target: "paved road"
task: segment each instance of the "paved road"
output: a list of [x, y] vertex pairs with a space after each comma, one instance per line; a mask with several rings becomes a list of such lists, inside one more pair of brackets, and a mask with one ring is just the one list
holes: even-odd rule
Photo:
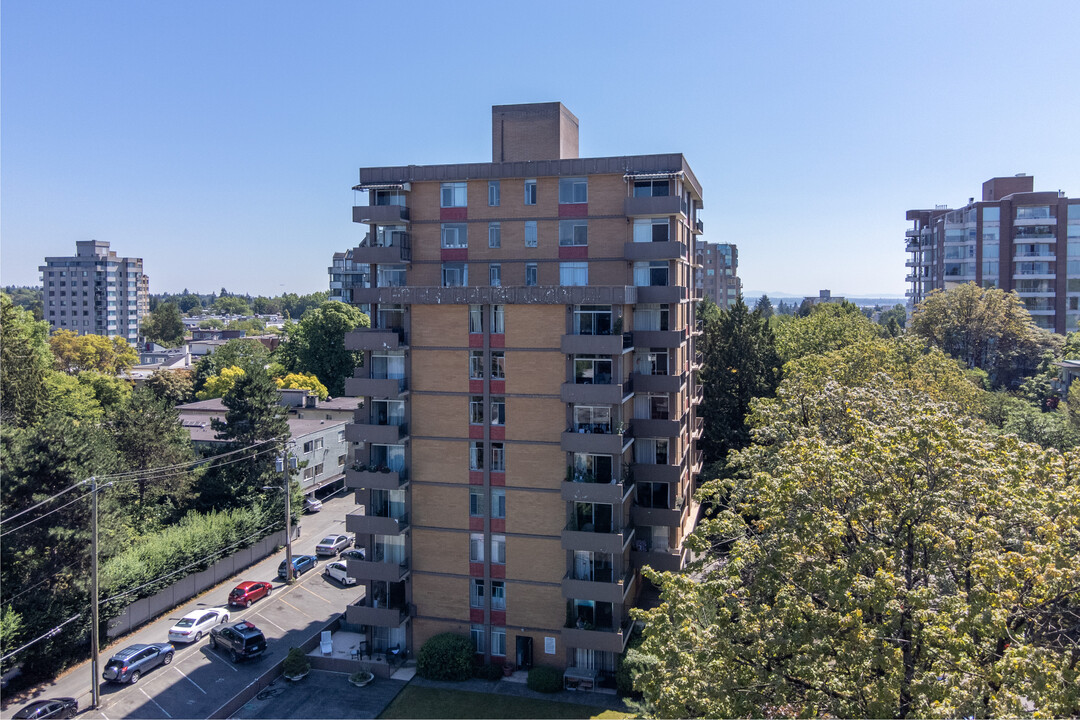
[[[83, 713], [80, 717], [101, 718], [206, 718], [288, 653], [288, 648], [301, 644], [320, 630], [330, 617], [357, 599], [364, 591], [356, 586], [345, 588], [321, 574], [326, 560], [305, 574], [292, 586], [286, 586], [276, 577], [277, 567], [284, 557], [283, 551], [264, 560], [101, 651], [101, 668], [114, 651], [131, 644], [167, 641], [167, 630], [183, 615], [203, 607], [224, 607], [231, 587], [243, 580], [273, 581], [274, 592], [247, 609], [232, 609], [230, 623], [242, 619], [251, 621], [265, 633], [269, 648], [262, 658], [233, 665], [221, 651], [209, 649], [207, 639], [187, 645], [176, 644], [175, 660], [168, 666], [158, 666], [133, 685], [100, 684], [101, 702], [99, 710]], [[356, 511], [352, 492], [324, 501], [323, 512], [301, 518], [302, 537], [292, 545], [294, 554], [314, 554], [314, 545], [327, 534], [344, 533], [345, 514]], [[38, 688], [34, 697], [72, 696], [79, 698], [80, 709], [89, 707], [91, 696], [89, 661], [73, 669], [54, 682]], [[27, 700], [4, 707], [3, 717], [9, 716]]]

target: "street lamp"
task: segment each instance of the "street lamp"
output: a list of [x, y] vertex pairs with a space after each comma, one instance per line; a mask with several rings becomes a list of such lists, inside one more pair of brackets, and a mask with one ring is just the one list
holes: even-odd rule
[[[280, 489], [284, 490], [285, 524], [286, 533], [285, 546], [286, 556], [285, 560], [286, 570], [286, 583], [290, 585], [294, 581], [291, 544], [292, 537], [291, 522], [291, 470], [297, 469], [298, 465], [297, 459], [286, 452], [278, 456], [275, 466], [277, 471], [283, 473], [283, 486], [263, 486], [263, 490], [271, 490]], [[288, 461], [286, 466], [286, 457]]]

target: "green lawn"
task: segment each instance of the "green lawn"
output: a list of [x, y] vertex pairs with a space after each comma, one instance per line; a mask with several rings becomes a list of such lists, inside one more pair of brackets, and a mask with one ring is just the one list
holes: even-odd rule
[[416, 687], [410, 685], [403, 690], [379, 717], [383, 719], [432, 718], [461, 718], [496, 719], [500, 718], [607, 719], [629, 718], [628, 714], [583, 705], [474, 692]]

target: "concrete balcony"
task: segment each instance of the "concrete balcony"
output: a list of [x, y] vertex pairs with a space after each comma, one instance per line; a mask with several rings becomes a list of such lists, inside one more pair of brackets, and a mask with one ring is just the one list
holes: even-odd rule
[[573, 431], [562, 432], [561, 439], [561, 449], [566, 452], [572, 452], [609, 455], [620, 455], [631, 442], [631, 437], [629, 431], [622, 433], [597, 433]]
[[657, 347], [675, 348], [681, 346], [687, 338], [686, 333], [679, 331], [633, 331], [633, 345], [640, 348]]
[[354, 467], [346, 470], [345, 487], [350, 490], [368, 489], [391, 490], [399, 489], [408, 483], [408, 473], [404, 470], [397, 472], [393, 471], [385, 472], [378, 470], [371, 470], [366, 467]]
[[704, 428], [704, 419], [700, 416], [694, 418], [691, 425], [691, 434], [693, 439], [698, 440], [702, 439]]
[[619, 506], [623, 504], [632, 488], [632, 483], [568, 482], [561, 483], [561, 499], [570, 502], [588, 502], [608, 504]]
[[651, 464], [635, 463], [631, 467], [635, 482], [650, 482], [679, 483], [686, 469], [681, 465], [659, 464]]
[[631, 509], [631, 517], [635, 525], [662, 526], [675, 527], [681, 525], [683, 517], [683, 507], [679, 507], [671, 509], [642, 507], [636, 504]]
[[569, 573], [562, 579], [562, 592], [564, 598], [590, 600], [622, 604], [626, 602], [627, 595], [633, 586], [634, 574], [630, 572], [623, 577], [614, 581], [588, 580], [575, 579]]
[[628, 260], [648, 260], [679, 259], [686, 256], [687, 249], [686, 245], [680, 242], [670, 241], [668, 242], [630, 242], [624, 243], [624, 258]]
[[562, 638], [565, 645], [569, 647], [616, 653], [617, 654], [623, 652], [630, 637], [633, 623], [628, 622], [624, 627], [616, 629], [596, 629], [590, 630], [574, 628], [563, 628], [562, 633]]
[[408, 561], [400, 563], [375, 561], [362, 561], [349, 558], [346, 562], [348, 575], [359, 580], [373, 580], [391, 582], [398, 582], [402, 580], [409, 574]]
[[377, 329], [373, 328], [350, 332], [345, 335], [345, 349], [352, 351], [377, 350], [395, 350], [407, 347], [404, 330], [400, 329]]
[[381, 246], [360, 246], [354, 249], [353, 254], [354, 262], [374, 265], [411, 263], [411, 247], [407, 240], [402, 240], [402, 244], [396, 244]]
[[400, 627], [409, 617], [406, 607], [371, 607], [368, 599], [364, 598], [358, 602], [346, 607], [346, 622], [356, 625], [368, 625], [378, 627]]
[[345, 520], [346, 531], [359, 535], [389, 535], [394, 536], [399, 535], [407, 530], [409, 526], [408, 516], [407, 512], [398, 518], [386, 517], [364, 514], [355, 513], [346, 515]]
[[664, 393], [679, 392], [682, 388], [686, 381], [686, 375], [656, 375], [636, 373], [632, 373], [631, 377], [636, 391], [641, 392], [649, 392]]
[[[682, 568], [682, 558], [680, 554], [669, 551], [647, 550], [632, 550], [630, 554], [631, 562], [638, 568], [648, 566], [659, 572], [679, 572]], [[647, 543], [641, 547], [648, 547]]]
[[696, 220], [692, 227], [692, 232], [696, 235], [703, 234], [704, 230], [703, 229], [703, 220]]
[[[395, 425], [388, 425], [364, 423], [350, 423], [345, 426], [345, 438], [351, 442], [362, 442], [380, 444], [401, 444], [408, 435], [407, 424]], [[365, 408], [357, 412], [368, 412]]]
[[688, 297], [687, 288], [683, 286], [667, 286], [637, 286], [637, 302], [642, 303], [678, 303]]
[[658, 196], [628, 197], [624, 199], [624, 214], [630, 217], [639, 216], [654, 216], [684, 214], [684, 210], [681, 197], [676, 195], [670, 196]]
[[366, 397], [396, 399], [406, 392], [407, 383], [404, 378], [397, 379], [393, 378], [373, 378], [356, 377], [352, 378], [346, 378], [345, 385], [346, 390], [345, 395], [352, 397]]
[[562, 531], [561, 542], [563, 549], [589, 551], [621, 555], [634, 537], [634, 530], [633, 526], [610, 532], [599, 532], [576, 529], [576, 524], [572, 522]]
[[628, 334], [596, 335], [588, 335], [566, 334], [561, 337], [561, 351], [565, 354], [598, 355], [617, 355], [628, 349], [632, 349], [633, 345], [631, 338]]
[[678, 437], [681, 433], [681, 422], [677, 420], [647, 419], [638, 418], [632, 418], [631, 425], [635, 437], [666, 438]]
[[408, 207], [397, 205], [379, 205], [375, 206], [353, 206], [353, 223], [396, 225], [410, 222], [410, 215]]
[[579, 305], [586, 304], [619, 305], [634, 304], [638, 302], [638, 288], [634, 286], [534, 286], [508, 285], [496, 287], [490, 286], [464, 286], [446, 287], [409, 285], [369, 288], [353, 288], [353, 303], [380, 303], [434, 305], [493, 304], [536, 304]]
[[617, 405], [622, 403], [626, 397], [632, 393], [632, 384], [628, 381], [623, 384], [592, 384], [562, 383], [561, 388], [561, 398], [563, 402], [569, 403]]

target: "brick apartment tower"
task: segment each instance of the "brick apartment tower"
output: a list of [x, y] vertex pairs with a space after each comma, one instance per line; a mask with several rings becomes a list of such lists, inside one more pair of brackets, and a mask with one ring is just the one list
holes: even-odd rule
[[995, 177], [983, 183], [981, 202], [971, 198], [960, 210], [938, 205], [934, 210], [908, 210], [906, 217], [914, 226], [906, 231], [908, 302], [916, 305], [935, 289], [947, 289], [968, 282], [1017, 292], [1038, 326], [1059, 333], [1076, 330], [1080, 319], [1080, 198], [1069, 199], [1062, 191], [1034, 192], [1034, 177], [1022, 174], [1009, 177]]
[[721, 308], [727, 310], [735, 303], [737, 297], [742, 291], [742, 283], [737, 274], [738, 266], [738, 250], [736, 245], [728, 243], [713, 243], [698, 241], [696, 251], [695, 288], [699, 288]]
[[361, 284], [351, 287], [352, 301], [371, 315], [373, 328], [347, 335], [347, 348], [364, 352], [364, 363], [347, 383], [347, 393], [366, 399], [346, 437], [363, 445], [345, 481], [365, 511], [347, 516], [346, 527], [366, 550], [365, 561], [349, 561], [349, 572], [366, 586], [366, 599], [346, 609], [346, 622], [365, 627], [373, 654], [401, 648], [412, 655], [434, 634], [451, 631], [471, 636], [484, 662], [553, 666], [566, 671], [566, 683], [585, 688], [610, 678], [632, 628], [628, 610], [644, 590], [641, 566], [677, 571], [687, 560], [682, 541], [696, 520], [691, 491], [700, 468], [696, 331], [692, 273], [702, 189], [681, 154], [578, 159], [578, 120], [560, 103], [493, 106], [492, 163], [362, 168], [356, 190], [366, 191], [370, 204], [353, 208], [353, 221], [367, 225], [369, 233], [351, 260], [370, 266]]

